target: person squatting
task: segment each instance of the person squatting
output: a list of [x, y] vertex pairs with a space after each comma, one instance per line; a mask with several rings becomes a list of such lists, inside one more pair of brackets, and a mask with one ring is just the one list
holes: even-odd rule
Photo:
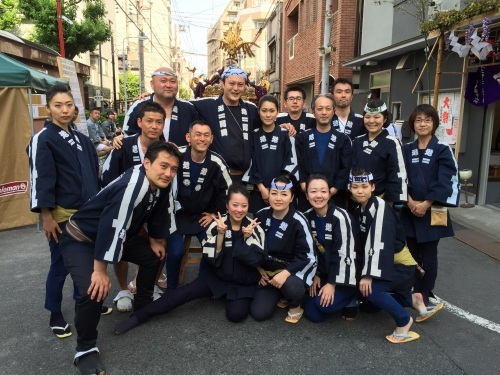
[[[306, 99], [303, 89], [293, 86], [285, 94], [289, 113], [279, 113], [279, 102], [272, 96], [263, 96], [257, 106], [241, 99], [247, 76], [240, 68], [232, 66], [222, 74], [223, 93], [217, 98], [177, 103], [177, 77], [169, 68], [160, 68], [153, 74], [152, 89], [165, 85], [174, 88], [166, 99], [156, 94], [131, 106], [124, 129], [135, 129], [109, 156], [99, 181], [96, 150], [89, 138], [68, 126], [73, 116], [74, 102], [68, 87], [59, 84], [47, 91], [47, 106], [52, 119], [33, 137], [28, 148], [31, 171], [31, 211], [42, 213], [43, 224], [51, 252], [51, 266], [47, 279], [45, 307], [51, 312], [50, 326], [58, 338], [71, 336], [71, 328], [61, 314], [62, 286], [68, 273], [73, 279], [76, 305], [75, 326], [78, 336], [74, 362], [83, 374], [105, 374], [97, 345], [97, 330], [103, 303], [112, 287], [106, 266], [124, 261], [138, 264], [135, 295], [127, 293], [126, 273], [119, 280], [121, 290], [117, 300], [125, 296], [133, 305], [119, 310], [133, 313], [114, 327], [115, 334], [123, 334], [177, 307], [203, 297], [225, 298], [226, 318], [232, 322], [243, 322], [249, 315], [258, 322], [271, 318], [279, 307], [287, 310], [285, 323], [297, 324], [303, 316], [318, 324], [337, 311], [345, 321], [357, 320], [359, 310], [372, 313], [383, 309], [394, 319], [395, 327], [385, 338], [396, 345], [420, 338], [411, 328], [414, 322], [424, 322], [442, 309], [444, 304], [429, 305], [437, 275], [437, 246], [440, 238], [453, 235], [450, 218], [440, 227], [431, 222], [430, 208], [437, 206], [453, 207], [458, 205], [458, 168], [450, 148], [434, 136], [440, 119], [432, 106], [417, 106], [409, 121], [417, 140], [404, 146], [384, 128], [388, 120], [387, 105], [378, 99], [367, 103], [361, 116], [351, 111], [352, 83], [340, 77], [332, 95], [320, 94], [311, 100], [312, 114], [300, 115]], [[188, 284], [178, 285], [184, 238], [195, 234], [202, 246], [203, 253], [198, 276]], [[168, 288], [154, 301], [153, 291], [165, 261], [171, 256], [167, 268]], [[418, 312], [415, 319], [407, 312], [409, 306]], [[180, 147], [168, 140], [172, 134]], [[359, 124], [353, 137], [353, 124]], [[401, 216], [393, 207], [401, 207]], [[168, 111], [168, 100], [174, 107]]]

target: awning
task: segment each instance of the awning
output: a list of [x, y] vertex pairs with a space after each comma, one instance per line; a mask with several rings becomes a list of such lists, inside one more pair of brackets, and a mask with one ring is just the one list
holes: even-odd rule
[[[421, 49], [425, 49], [425, 39], [422, 35], [390, 46], [377, 50], [348, 61], [342, 63], [342, 66], [352, 66], [350, 67], [367, 65], [366, 63], [369, 61], [378, 61], [410, 52]], [[428, 38], [428, 43], [431, 44], [438, 36], [433, 36]]]

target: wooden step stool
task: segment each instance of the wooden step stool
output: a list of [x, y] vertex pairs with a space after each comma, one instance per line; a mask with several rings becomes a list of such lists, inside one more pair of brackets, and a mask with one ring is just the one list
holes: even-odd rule
[[184, 255], [182, 259], [181, 264], [179, 276], [179, 285], [183, 285], [184, 276], [187, 263], [188, 264], [199, 264], [201, 261], [201, 256], [192, 256], [192, 254], [202, 254], [203, 251], [201, 246], [193, 247], [191, 245], [192, 236], [187, 234], [184, 238]]

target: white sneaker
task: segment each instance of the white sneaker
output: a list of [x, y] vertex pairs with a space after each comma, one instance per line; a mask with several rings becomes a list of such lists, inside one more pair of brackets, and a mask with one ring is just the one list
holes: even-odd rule
[[128, 290], [123, 290], [118, 293], [114, 300], [115, 303], [116, 301], [117, 306], [117, 310], [120, 312], [128, 312], [132, 311], [133, 307], [132, 306], [132, 302], [134, 298], [133, 294], [127, 289]]

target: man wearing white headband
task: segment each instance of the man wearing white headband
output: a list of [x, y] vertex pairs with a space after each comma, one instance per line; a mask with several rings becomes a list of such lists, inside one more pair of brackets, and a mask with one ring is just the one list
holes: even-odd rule
[[351, 108], [351, 104], [353, 99], [353, 87], [352, 82], [344, 78], [337, 78], [334, 83], [333, 90], [333, 94], [335, 105], [335, 113], [333, 117], [332, 124], [333, 128], [347, 135], [352, 140], [356, 137], [365, 133], [365, 129], [363, 123], [363, 116], [354, 112]]
[[207, 97], [191, 101], [195, 107], [200, 117], [210, 125], [214, 138], [212, 146], [213, 151], [221, 155], [230, 167], [230, 172], [233, 179], [240, 181], [245, 171], [249, 168], [251, 159], [251, 140], [250, 133], [260, 124], [256, 104], [241, 99], [246, 87], [247, 75], [240, 67], [230, 66], [224, 70], [221, 76], [222, 95], [215, 97]]
[[178, 90], [178, 79], [176, 74], [170, 67], [161, 67], [151, 74], [151, 87], [154, 93], [146, 98], [135, 101], [129, 109], [125, 118], [123, 129], [128, 136], [140, 133], [140, 129], [137, 124], [137, 118], [141, 104], [147, 102], [155, 102], [161, 105], [166, 113], [166, 117], [163, 132], [163, 138], [167, 141], [172, 142], [178, 146], [182, 146], [187, 145], [185, 135], [188, 133], [190, 124], [197, 119], [196, 111], [193, 105], [189, 102], [176, 97]]

